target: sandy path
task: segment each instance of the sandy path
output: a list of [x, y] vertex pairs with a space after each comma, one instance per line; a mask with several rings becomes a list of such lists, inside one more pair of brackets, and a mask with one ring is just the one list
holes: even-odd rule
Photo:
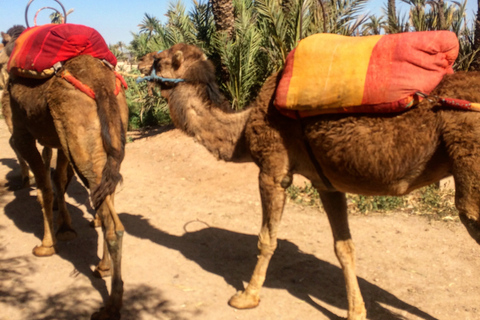
[[[200, 146], [176, 130], [163, 128], [144, 135], [133, 134], [122, 169], [124, 181], [116, 196], [116, 206], [127, 231], [124, 241], [123, 272], [125, 287], [123, 319], [263, 319], [340, 319], [346, 316], [346, 301], [343, 277], [332, 249], [332, 239], [326, 216], [315, 209], [288, 204], [281, 225], [279, 247], [271, 263], [260, 306], [256, 309], [239, 311], [228, 307], [227, 300], [248, 281], [256, 259], [256, 235], [259, 230], [261, 215], [257, 185], [257, 168], [252, 164], [231, 164], [217, 161]], [[480, 249], [458, 222], [430, 222], [425, 218], [409, 216], [400, 213], [380, 216], [351, 216], [351, 226], [358, 256], [358, 274], [370, 319], [480, 319]], [[7, 141], [9, 136], [4, 122], [0, 121], [0, 297], [0, 319], [89, 319], [89, 314], [101, 306], [110, 283], [92, 277], [91, 269], [100, 259], [98, 231], [87, 226], [93, 212], [88, 200], [88, 193], [76, 178], [70, 186], [67, 200], [79, 238], [59, 245], [60, 254], [47, 258], [36, 258], [30, 252], [40, 241], [43, 231], [40, 209], [33, 190], [18, 190], [19, 168]]]

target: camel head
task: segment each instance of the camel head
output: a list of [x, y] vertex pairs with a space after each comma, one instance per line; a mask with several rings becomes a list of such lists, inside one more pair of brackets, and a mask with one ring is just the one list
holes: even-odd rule
[[[176, 79], [194, 82], [210, 82], [212, 78], [203, 79], [207, 74], [210, 75], [213, 67], [201, 49], [195, 46], [181, 43], [177, 44], [166, 50], [157, 52], [150, 53], [141, 58], [138, 68], [144, 75], [151, 75], [153, 70], [162, 89], [167, 89], [171, 87], [171, 79]], [[162, 78], [165, 80], [158, 80]]]
[[8, 74], [6, 70], [8, 60], [13, 50], [14, 45], [15, 41], [25, 29], [24, 27], [19, 25], [15, 25], [6, 32], [7, 33], [1, 32], [1, 38], [2, 38], [0, 50], [0, 87], [4, 87], [6, 82], [8, 79]]
[[182, 44], [177, 44], [166, 50], [147, 54], [147, 55], [141, 58], [138, 68], [142, 73], [149, 76], [154, 75], [156, 79], [149, 79], [161, 88], [162, 96], [168, 99], [169, 94], [171, 90], [176, 87], [177, 81], [186, 82], [193, 84], [201, 84], [206, 85], [208, 97], [218, 105], [223, 104], [223, 99], [219, 93], [216, 83], [215, 69], [213, 65], [207, 58], [201, 49], [193, 45]]

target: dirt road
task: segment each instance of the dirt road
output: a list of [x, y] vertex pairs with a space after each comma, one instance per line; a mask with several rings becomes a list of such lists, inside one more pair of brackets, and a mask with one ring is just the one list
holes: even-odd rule
[[[331, 232], [325, 215], [316, 209], [287, 204], [279, 234], [279, 246], [269, 269], [260, 306], [251, 310], [235, 310], [227, 305], [228, 299], [248, 281], [256, 260], [256, 236], [262, 221], [257, 184], [258, 169], [252, 164], [231, 164], [217, 161], [202, 147], [175, 129], [163, 128], [140, 134], [131, 134], [122, 171], [125, 181], [116, 194], [116, 207], [126, 228], [123, 256], [123, 274], [125, 285], [123, 319], [202, 319], [215, 320], [340, 319], [346, 316], [346, 300], [343, 277], [334, 254]], [[394, 213], [386, 215], [351, 217], [351, 228], [357, 248], [359, 280], [370, 319], [480, 319], [480, 249], [458, 222], [429, 221], [425, 218]], [[75, 240], [59, 244], [60, 254], [47, 258], [35, 258], [30, 251], [39, 243], [43, 233], [42, 216], [33, 190], [18, 189], [20, 169], [8, 144], [8, 131], [2, 119], [0, 125], [0, 310], [0, 319], [89, 319], [90, 314], [103, 304], [110, 282], [94, 278], [90, 271], [98, 262], [102, 240], [98, 236], [98, 231], [88, 227], [93, 214], [86, 190], [76, 178], [69, 187], [67, 200], [78, 236]]]

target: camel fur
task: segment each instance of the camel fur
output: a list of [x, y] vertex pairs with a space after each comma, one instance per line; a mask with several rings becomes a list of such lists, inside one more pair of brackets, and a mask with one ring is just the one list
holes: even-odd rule
[[[267, 268], [277, 245], [278, 228], [286, 200], [285, 190], [292, 184], [293, 174], [299, 174], [309, 179], [318, 191], [328, 217], [334, 238], [334, 249], [344, 274], [347, 292], [349, 320], [366, 319], [366, 310], [356, 277], [355, 264], [355, 249], [349, 228], [345, 193], [400, 196], [449, 176], [454, 175], [456, 190], [456, 204], [461, 220], [472, 237], [480, 244], [480, 113], [447, 109], [425, 98], [417, 107], [399, 114], [358, 114], [324, 115], [297, 120], [282, 116], [273, 104], [275, 91], [281, 74], [274, 74], [268, 78], [255, 101], [245, 110], [235, 113], [224, 111], [226, 101], [220, 94], [215, 81], [214, 68], [199, 48], [184, 44], [178, 44], [165, 51], [153, 54], [155, 71], [158, 76], [166, 78], [180, 78], [186, 80], [177, 84], [157, 83], [168, 102], [172, 119], [176, 126], [197, 140], [218, 158], [227, 161], [253, 161], [260, 168], [259, 183], [263, 214], [258, 246], [260, 253], [250, 281], [245, 290], [234, 295], [229, 302], [231, 306], [242, 309], [256, 307], [260, 300], [260, 290], [265, 280]], [[448, 74], [431, 94], [445, 97], [480, 102], [480, 72]], [[139, 69], [145, 73], [152, 68], [151, 59], [139, 63]], [[327, 186], [315, 166], [316, 160], [333, 188]], [[312, 158], [307, 152], [309, 146], [313, 152]]]
[[[33, 254], [37, 256], [49, 256], [56, 253], [56, 239], [70, 239], [75, 236], [65, 202], [64, 196], [65, 190], [74, 170], [91, 192], [91, 199], [103, 227], [105, 241], [103, 257], [96, 269], [97, 273], [103, 276], [112, 274], [112, 290], [104, 308], [93, 315], [91, 319], [119, 319], [123, 293], [123, 283], [121, 275], [121, 257], [124, 228], [114, 208], [114, 195], [116, 187], [121, 178], [120, 167], [123, 159], [128, 121], [128, 110], [124, 89], [115, 97], [116, 77], [113, 70], [101, 61], [86, 54], [66, 61], [57, 75], [47, 79], [32, 79], [20, 77], [10, 74], [2, 99], [2, 107], [11, 113], [12, 136], [14, 148], [30, 167], [34, 175], [37, 187], [37, 196], [42, 208], [44, 220], [44, 236], [41, 244], [33, 249]], [[36, 147], [37, 142], [45, 146], [45, 150], [58, 149], [58, 161], [53, 180], [57, 189], [59, 211], [58, 232], [54, 233], [52, 205], [53, 197], [50, 175], [50, 163], [47, 155], [42, 158]], [[65, 70], [69, 72], [80, 81], [92, 88], [96, 96], [95, 100], [78, 90], [59, 75]]]

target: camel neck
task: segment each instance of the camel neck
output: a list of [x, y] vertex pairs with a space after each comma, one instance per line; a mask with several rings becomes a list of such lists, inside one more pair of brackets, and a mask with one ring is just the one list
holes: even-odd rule
[[201, 90], [198, 85], [185, 83], [177, 86], [179, 90], [173, 89], [168, 99], [172, 120], [176, 126], [207, 148], [207, 150], [219, 159], [237, 162], [244, 161], [248, 161], [250, 157], [246, 146], [245, 131], [245, 126], [250, 114], [250, 110], [246, 110], [234, 113], [224, 111], [205, 96], [200, 95]]

